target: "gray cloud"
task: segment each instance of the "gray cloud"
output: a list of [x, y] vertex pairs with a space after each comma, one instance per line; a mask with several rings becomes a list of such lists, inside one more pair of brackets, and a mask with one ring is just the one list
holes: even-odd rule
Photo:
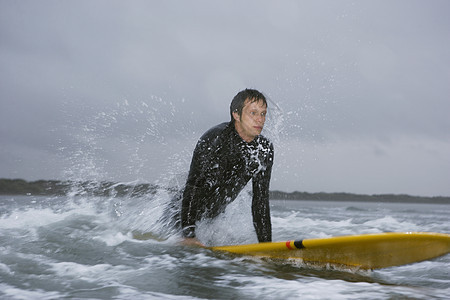
[[164, 174], [186, 171], [196, 139], [210, 126], [229, 119], [228, 107], [232, 97], [244, 87], [253, 87], [262, 90], [281, 108], [281, 112], [273, 105], [265, 133], [276, 142], [276, 160], [272, 188], [285, 190], [338, 191], [369, 193], [403, 193], [433, 195], [450, 195], [450, 190], [445, 181], [450, 177], [449, 147], [450, 143], [449, 95], [450, 91], [450, 26], [446, 13], [450, 9], [448, 1], [396, 1], [340, 1], [232, 1], [222, 2], [200, 1], [179, 2], [117, 1], [0, 1], [0, 177], [19, 177], [30, 179], [64, 177], [78, 167], [81, 173], [113, 180], [156, 180]]

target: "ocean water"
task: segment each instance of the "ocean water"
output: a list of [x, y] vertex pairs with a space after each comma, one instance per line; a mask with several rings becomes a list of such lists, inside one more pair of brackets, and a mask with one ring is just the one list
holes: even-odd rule
[[[164, 206], [170, 196], [167, 192], [161, 191], [154, 195], [147, 195], [137, 198], [118, 198], [79, 196], [54, 197], [18, 196], [0, 196], [0, 299], [282, 299], [296, 297], [303, 299], [450, 299], [450, 255], [415, 264], [370, 271], [308, 266], [298, 262], [284, 262], [218, 253], [202, 248], [180, 246], [179, 236], [168, 230], [160, 220]], [[274, 240], [296, 239], [394, 231], [425, 231], [450, 233], [450, 205], [346, 202], [296, 201], [272, 200], [271, 207]], [[251, 243], [256, 241], [250, 215], [250, 197], [245, 192], [215, 221], [199, 224], [198, 237], [208, 245]], [[132, 239], [132, 232], [152, 232], [155, 238], [147, 240]]]

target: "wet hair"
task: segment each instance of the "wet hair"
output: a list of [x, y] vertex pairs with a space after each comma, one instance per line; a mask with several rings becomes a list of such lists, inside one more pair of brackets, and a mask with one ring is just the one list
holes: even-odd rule
[[239, 92], [233, 99], [230, 106], [230, 112], [231, 120], [234, 124], [234, 121], [233, 112], [237, 112], [240, 117], [242, 113], [242, 112], [245, 102], [245, 100], [249, 99], [250, 103], [262, 101], [265, 106], [267, 107], [267, 103], [266, 98], [262, 93], [257, 90], [253, 89], [246, 89], [244, 90]]

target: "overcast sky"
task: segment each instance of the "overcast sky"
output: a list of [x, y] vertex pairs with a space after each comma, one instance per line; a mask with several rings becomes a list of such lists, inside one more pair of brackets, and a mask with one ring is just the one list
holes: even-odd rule
[[125, 181], [167, 182], [175, 175], [187, 172], [195, 143], [201, 134], [214, 125], [229, 120], [229, 104], [236, 93], [247, 87], [259, 89], [270, 98], [268, 120], [263, 133], [271, 138], [275, 147], [275, 161], [271, 185], [271, 190], [376, 194], [389, 193], [450, 197], [450, 0], [296, 1], [16, 1], [0, 0], [0, 178], [47, 179], [83, 179]]

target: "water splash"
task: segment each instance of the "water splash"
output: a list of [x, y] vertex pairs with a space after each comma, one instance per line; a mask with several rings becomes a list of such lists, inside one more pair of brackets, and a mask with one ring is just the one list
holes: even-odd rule
[[272, 141], [276, 145], [280, 143], [282, 137], [285, 130], [284, 113], [283, 111], [277, 103], [268, 97], [266, 97], [267, 101], [269, 102], [268, 115], [267, 121], [264, 127], [264, 135]]
[[[184, 185], [192, 153], [192, 148], [199, 136], [191, 126], [181, 126], [177, 117], [183, 109], [176, 103], [151, 95], [147, 100], [136, 100], [124, 99], [113, 106], [88, 112], [84, 119], [67, 127], [72, 139], [71, 147], [61, 149], [62, 155], [67, 158], [67, 166], [63, 176], [71, 186], [69, 195], [75, 203], [80, 198], [87, 199], [100, 196], [105, 198], [104, 207], [119, 230], [125, 233], [130, 232], [150, 233], [159, 238], [169, 238], [176, 235], [174, 230], [167, 224], [176, 211], [170, 211], [169, 218], [163, 218], [167, 205], [173, 200], [174, 196]], [[247, 192], [243, 191], [236, 201], [228, 207], [224, 215], [219, 217], [216, 224], [199, 225], [200, 236], [210, 243], [243, 243], [243, 237], [234, 239], [233, 235], [241, 229], [231, 225], [246, 222], [251, 225], [245, 226], [253, 233], [250, 210], [245, 208], [251, 203], [251, 198]], [[275, 143], [279, 141], [283, 128], [284, 113], [274, 101], [270, 100], [270, 110], [264, 134]], [[141, 190], [142, 185], [151, 182], [151, 190]], [[238, 222], [230, 222], [228, 218], [237, 218]], [[212, 234], [202, 228], [213, 228]], [[221, 232], [221, 237], [217, 238], [217, 232]], [[191, 142], [185, 143], [188, 138]], [[245, 214], [240, 213], [245, 210]]]

